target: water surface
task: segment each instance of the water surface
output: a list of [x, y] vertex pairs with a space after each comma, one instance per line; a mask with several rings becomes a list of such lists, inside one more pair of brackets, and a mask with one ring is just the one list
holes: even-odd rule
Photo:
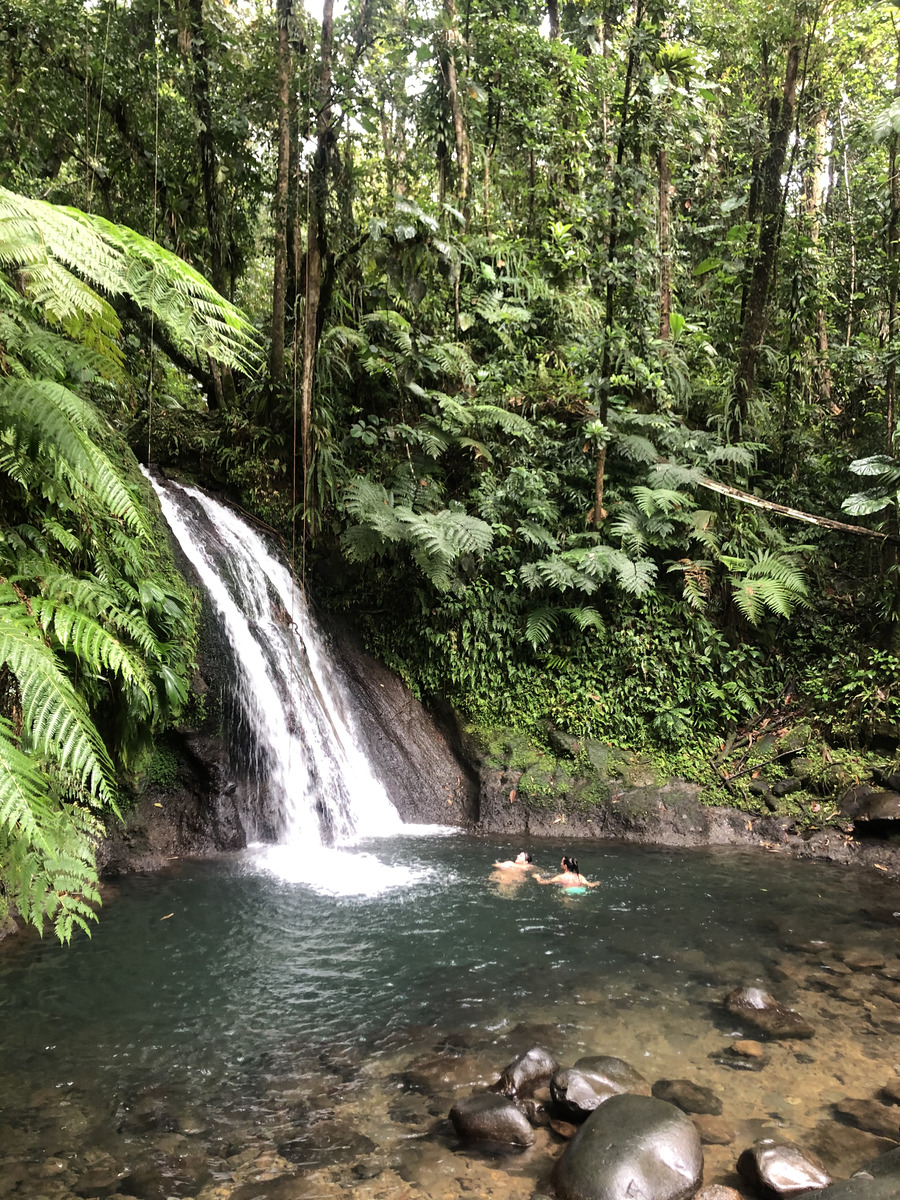
[[[634, 847], [592, 846], [579, 851], [581, 871], [603, 885], [578, 898], [531, 882], [503, 888], [490, 880], [490, 862], [522, 847], [461, 836], [376, 840], [351, 851], [325, 852], [315, 886], [293, 882], [282, 852], [255, 851], [215, 860], [179, 862], [161, 876], [124, 878], [113, 890], [92, 938], [78, 938], [70, 948], [35, 942], [0, 954], [0, 1196], [67, 1198], [97, 1177], [107, 1181], [96, 1195], [225, 1198], [249, 1182], [304, 1172], [310, 1196], [454, 1196], [473, 1188], [508, 1196], [532, 1195], [562, 1143], [546, 1129], [526, 1156], [501, 1164], [458, 1151], [443, 1120], [455, 1098], [492, 1082], [510, 1057], [539, 1041], [568, 1065], [586, 1053], [618, 1054], [653, 1080], [687, 1077], [719, 1093], [736, 1142], [707, 1149], [707, 1181], [728, 1180], [737, 1153], [763, 1130], [819, 1144], [832, 1124], [832, 1103], [844, 1096], [870, 1097], [900, 1061], [900, 1008], [877, 992], [882, 972], [848, 973], [841, 955], [863, 946], [897, 966], [894, 929], [867, 913], [900, 910], [900, 892], [886, 880], [761, 852], [666, 852]], [[767, 1045], [768, 1063], [759, 1073], [728, 1069], [722, 1052], [742, 1032], [720, 1007], [726, 990], [756, 980], [799, 1009], [818, 1029], [812, 1041]], [[865, 1135], [839, 1131], [845, 1175], [873, 1149]], [[538, 864], [554, 870], [565, 844], [535, 846]]]

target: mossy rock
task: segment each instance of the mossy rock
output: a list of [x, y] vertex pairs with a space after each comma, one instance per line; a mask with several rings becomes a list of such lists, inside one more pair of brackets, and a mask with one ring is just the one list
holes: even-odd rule
[[533, 807], [561, 806], [573, 790], [574, 778], [571, 772], [566, 766], [548, 757], [542, 764], [530, 767], [524, 771], [519, 780], [517, 791], [520, 799]]
[[611, 748], [607, 763], [608, 777], [621, 779], [629, 789], [661, 786], [667, 780], [661, 780], [656, 767], [646, 755], [620, 748]]

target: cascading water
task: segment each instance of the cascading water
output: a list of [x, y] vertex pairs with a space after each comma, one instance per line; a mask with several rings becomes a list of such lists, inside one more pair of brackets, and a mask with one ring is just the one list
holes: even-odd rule
[[233, 655], [235, 671], [234, 703], [240, 723], [232, 738], [240, 748], [245, 772], [266, 795], [267, 808], [279, 814], [278, 845], [259, 851], [264, 865], [289, 879], [329, 891], [367, 893], [410, 881], [407, 872], [383, 865], [370, 855], [354, 854], [351, 861], [339, 850], [361, 838], [397, 834], [405, 828], [359, 745], [345, 693], [316, 630], [300, 588], [257, 533], [231, 510], [196, 489], [152, 480], [168, 524], [206, 588]]

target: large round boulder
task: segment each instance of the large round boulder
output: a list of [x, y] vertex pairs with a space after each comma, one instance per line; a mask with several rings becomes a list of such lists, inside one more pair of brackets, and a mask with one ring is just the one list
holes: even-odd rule
[[741, 1154], [737, 1163], [737, 1172], [754, 1187], [780, 1198], [792, 1198], [812, 1188], [825, 1188], [832, 1182], [831, 1177], [815, 1155], [802, 1149], [791, 1142], [780, 1142], [770, 1138], [759, 1140]]
[[775, 1039], [798, 1039], [813, 1037], [815, 1030], [799, 1013], [781, 1004], [764, 989], [757, 987], [736, 988], [725, 997], [724, 1004], [729, 1012]]
[[649, 1200], [689, 1200], [696, 1192], [702, 1180], [703, 1158], [699, 1135], [690, 1118], [674, 1106], [655, 1098], [630, 1094], [618, 1094], [603, 1103], [583, 1124], [565, 1150], [554, 1170], [554, 1183], [559, 1200]]
[[504, 1095], [512, 1097], [530, 1096], [538, 1088], [546, 1084], [559, 1068], [559, 1064], [549, 1052], [541, 1047], [533, 1047], [515, 1059], [504, 1069], [496, 1086], [496, 1090]]
[[460, 1139], [466, 1142], [489, 1143], [526, 1147], [533, 1145], [535, 1138], [532, 1128], [524, 1114], [508, 1098], [492, 1093], [481, 1093], [457, 1102], [451, 1109], [449, 1116], [455, 1131]]

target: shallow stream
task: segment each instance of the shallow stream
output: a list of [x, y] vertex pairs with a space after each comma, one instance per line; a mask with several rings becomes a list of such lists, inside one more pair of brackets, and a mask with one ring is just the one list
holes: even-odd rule
[[[36, 941], [0, 949], [0, 1197], [118, 1196], [253, 1200], [354, 1196], [380, 1199], [542, 1195], [562, 1139], [541, 1128], [535, 1147], [520, 1156], [498, 1159], [460, 1151], [445, 1119], [454, 1099], [492, 1083], [509, 1059], [534, 1044], [546, 1045], [567, 1066], [584, 1054], [616, 1054], [653, 1080], [686, 1078], [718, 1092], [733, 1143], [706, 1146], [706, 1181], [741, 1186], [732, 1171], [737, 1154], [763, 1131], [815, 1147], [838, 1178], [891, 1143], [834, 1121], [833, 1104], [844, 1097], [868, 1098], [900, 1070], [900, 1006], [887, 996], [900, 963], [891, 913], [900, 910], [900, 889], [884, 878], [762, 852], [665, 852], [626, 846], [584, 846], [579, 852], [581, 871], [603, 886], [576, 898], [528, 880], [516, 888], [491, 879], [491, 861], [522, 848], [468, 837], [429, 835], [376, 840], [347, 851], [324, 851], [317, 883], [295, 883], [280, 851], [257, 850], [212, 861], [182, 861], [160, 876], [125, 878], [111, 890], [95, 933], [67, 948]], [[817, 1028], [811, 1040], [766, 1043], [762, 1070], [743, 1070], [725, 1048], [746, 1031], [720, 1005], [727, 990], [757, 980]], [[535, 845], [538, 865], [554, 870], [565, 844]], [[842, 957], [862, 948], [875, 965], [851, 971]]]

